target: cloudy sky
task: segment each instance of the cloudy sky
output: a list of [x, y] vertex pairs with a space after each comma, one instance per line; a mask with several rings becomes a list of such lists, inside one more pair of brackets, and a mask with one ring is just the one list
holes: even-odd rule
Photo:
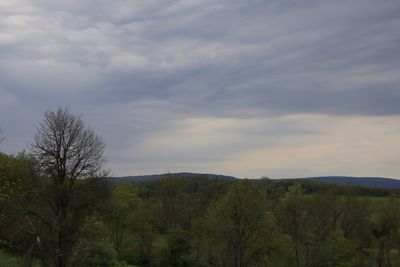
[[400, 2], [396, 0], [340, 0], [336, 1], [250, 0], [246, 1], [228, 0], [64, 0], [0, 0], [0, 125], [4, 139], [0, 146], [5, 153], [15, 153], [26, 148], [46, 110], [64, 106], [82, 117], [106, 141], [108, 164], [115, 175], [128, 175], [186, 171], [217, 173], [253, 178], [267, 176], [272, 178], [326, 175], [380, 176], [400, 178]]

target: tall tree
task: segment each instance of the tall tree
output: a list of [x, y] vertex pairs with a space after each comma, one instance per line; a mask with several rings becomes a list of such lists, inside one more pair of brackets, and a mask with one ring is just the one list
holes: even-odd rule
[[89, 203], [83, 203], [88, 200], [88, 196], [78, 192], [78, 190], [87, 190], [87, 186], [83, 186], [81, 181], [88, 180], [93, 181], [98, 178], [104, 177], [106, 173], [103, 168], [105, 161], [104, 153], [105, 145], [101, 137], [95, 134], [93, 130], [84, 123], [79, 116], [70, 113], [68, 109], [60, 108], [58, 110], [45, 112], [44, 119], [37, 128], [37, 132], [30, 147], [32, 153], [38, 162], [39, 168], [41, 175], [49, 179], [49, 190], [46, 197], [46, 201], [52, 211], [54, 218], [46, 221], [50, 228], [51, 239], [55, 248], [54, 255], [55, 266], [62, 267], [66, 266], [74, 241], [73, 235], [78, 231], [80, 226], [78, 217], [82, 217], [82, 209], [89, 211], [88, 207]]
[[0, 239], [4, 247], [24, 255], [25, 259], [31, 259], [41, 252], [36, 249], [31, 249], [35, 247], [33, 240], [39, 241], [35, 232], [30, 226], [28, 222], [31, 218], [31, 215], [26, 208], [36, 199], [35, 194], [40, 188], [40, 179], [36, 173], [35, 166], [36, 163], [32, 156], [25, 153], [20, 153], [14, 156], [0, 153]]
[[277, 213], [278, 220], [279, 224], [284, 232], [290, 236], [292, 240], [292, 244], [295, 256], [295, 266], [298, 267], [301, 265], [301, 245], [305, 230], [307, 228], [305, 223], [306, 219], [305, 205], [304, 200], [301, 195], [303, 190], [300, 184], [296, 183], [288, 188], [288, 191], [281, 200], [280, 206]]
[[392, 262], [392, 250], [399, 248], [399, 244], [400, 236], [399, 238], [400, 220], [400, 206], [396, 200], [395, 196], [390, 196], [385, 203], [378, 213], [377, 222], [375, 226], [372, 230], [372, 232], [377, 241], [378, 249], [377, 258], [376, 260], [379, 267], [388, 267], [395, 266]]
[[22, 196], [26, 196], [29, 191], [33, 186], [32, 186], [36, 181], [37, 176], [36, 176], [34, 167], [35, 163], [34, 159], [29, 155], [25, 153], [20, 153], [16, 156], [4, 154], [0, 152], [0, 229], [3, 222], [4, 213], [11, 208], [15, 208], [17, 200], [19, 201]]
[[275, 237], [282, 238], [274, 224], [272, 215], [269, 211], [268, 205], [263, 194], [247, 181], [234, 183], [225, 195], [213, 205], [210, 207], [205, 224], [205, 231], [208, 241], [208, 263], [210, 266], [223, 267], [233, 266], [238, 267], [257, 266], [260, 264], [266, 267], [271, 252], [278, 249]]

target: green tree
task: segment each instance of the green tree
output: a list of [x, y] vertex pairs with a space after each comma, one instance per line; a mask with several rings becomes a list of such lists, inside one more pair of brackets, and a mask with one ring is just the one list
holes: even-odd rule
[[78, 241], [75, 245], [72, 252], [71, 263], [72, 266], [79, 267], [95, 266], [98, 267], [108, 267], [113, 266], [117, 264], [117, 253], [112, 243], [108, 238], [109, 234], [107, 229], [101, 220], [94, 218], [92, 218], [85, 224], [83, 228], [80, 232], [80, 237]]
[[[314, 266], [353, 266], [356, 259], [361, 260], [359, 255], [363, 250], [363, 248], [369, 248], [365, 236], [368, 236], [368, 229], [364, 228], [367, 218], [368, 210], [363, 203], [356, 199], [353, 194], [339, 195], [331, 191], [315, 193], [305, 201], [308, 222], [305, 237], [302, 242], [306, 245], [306, 264]], [[359, 227], [363, 230], [361, 238], [357, 235]]]
[[176, 177], [170, 177], [170, 178], [162, 180], [159, 182], [157, 194], [158, 200], [158, 214], [157, 219], [159, 228], [164, 231], [169, 231], [167, 230], [172, 229], [183, 226], [183, 224], [186, 207], [185, 206], [187, 202], [187, 196], [184, 192], [184, 181]]
[[127, 234], [130, 227], [131, 221], [133, 219], [131, 214], [136, 207], [138, 201], [137, 192], [136, 188], [130, 185], [119, 185], [113, 189], [111, 201], [110, 212], [108, 220], [112, 231], [112, 239], [115, 247], [118, 252], [120, 251], [123, 244], [124, 238]]
[[281, 237], [280, 234], [274, 226], [272, 214], [268, 211], [268, 205], [263, 194], [247, 181], [235, 183], [231, 185], [227, 194], [210, 207], [207, 216], [205, 224], [205, 231], [208, 241], [207, 245], [208, 263], [212, 266], [236, 267], [257, 266], [263, 262], [265, 267], [270, 252], [278, 249], [277, 244], [274, 240]]
[[389, 267], [394, 266], [392, 263], [392, 258], [391, 251], [396, 248], [399, 252], [400, 244], [400, 206], [397, 200], [393, 195], [387, 199], [383, 206], [378, 213], [377, 220], [376, 224], [372, 231], [375, 238], [377, 242], [378, 248], [377, 258], [376, 260], [379, 267]]
[[151, 259], [151, 247], [153, 236], [153, 227], [152, 223], [154, 215], [154, 209], [152, 203], [146, 202], [138, 196], [138, 188], [132, 184], [118, 185], [114, 188], [107, 218], [107, 225], [109, 225], [112, 235], [113, 243], [118, 253], [119, 257], [131, 263], [135, 263], [139, 265], [145, 265], [149, 263]]
[[357, 255], [356, 255], [354, 246], [350, 240], [345, 238], [341, 231], [334, 231], [329, 234], [323, 242], [321, 242], [316, 239], [315, 238], [310, 252], [311, 256], [310, 259], [309, 266], [320, 267], [350, 267], [354, 266], [354, 260]]
[[7, 248], [25, 255], [26, 259], [32, 258], [40, 254], [45, 254], [44, 250], [40, 251], [34, 250], [35, 242], [38, 246], [41, 240], [38, 237], [37, 229], [30, 224], [32, 217], [32, 213], [30, 209], [30, 204], [35, 201], [37, 194], [41, 187], [41, 181], [36, 172], [35, 168], [36, 162], [32, 156], [24, 152], [13, 156], [0, 153], [0, 240], [2, 240], [2, 245]]
[[155, 264], [158, 266], [169, 267], [191, 267], [195, 265], [192, 254], [193, 250], [193, 237], [191, 233], [183, 230], [178, 229], [174, 229], [165, 235], [165, 243], [156, 251], [152, 253], [156, 256]]
[[306, 224], [307, 218], [304, 199], [302, 195], [302, 189], [301, 185], [296, 183], [288, 188], [288, 191], [281, 200], [277, 213], [278, 219], [279, 224], [282, 229], [284, 233], [288, 234], [291, 238], [294, 252], [295, 266], [297, 267], [301, 266], [302, 259], [301, 250], [302, 242], [304, 239], [307, 226]]
[[2, 202], [4, 205], [10, 198], [21, 195], [27, 188], [37, 181], [37, 175], [35, 169], [35, 162], [34, 158], [30, 155], [24, 152], [20, 153], [15, 156], [5, 154], [0, 152], [0, 206]]

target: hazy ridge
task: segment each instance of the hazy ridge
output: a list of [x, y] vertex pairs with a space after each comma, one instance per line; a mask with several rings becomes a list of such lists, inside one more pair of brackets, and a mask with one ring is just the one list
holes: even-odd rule
[[[277, 179], [277, 180], [298, 179], [303, 179], [321, 182], [330, 184], [345, 185], [349, 185], [369, 187], [386, 188], [400, 188], [400, 180], [391, 178], [377, 177], [363, 177], [341, 176], [320, 176], [316, 177], [294, 178]], [[178, 173], [167, 173], [161, 174], [143, 175], [131, 176], [115, 177], [109, 178], [113, 184], [117, 184], [137, 182], [154, 181], [173, 177], [192, 178], [202, 178], [215, 179], [227, 181], [232, 181], [240, 178], [235, 177], [226, 175], [212, 174], [206, 173], [201, 173], [182, 172]]]

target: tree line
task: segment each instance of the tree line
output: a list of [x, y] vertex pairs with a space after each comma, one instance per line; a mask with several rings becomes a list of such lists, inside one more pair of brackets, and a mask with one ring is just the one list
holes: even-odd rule
[[104, 142], [77, 116], [64, 109], [46, 112], [28, 151], [14, 155], [0, 154], [0, 249], [8, 255], [18, 255], [18, 266], [115, 266], [170, 267], [254, 267], [260, 266], [283, 267], [387, 267], [400, 265], [400, 203], [395, 192], [344, 186], [333, 186], [302, 180], [275, 181], [270, 179], [225, 181], [203, 177], [182, 177], [171, 175], [169, 179], [147, 182], [113, 185], [104, 166]]

